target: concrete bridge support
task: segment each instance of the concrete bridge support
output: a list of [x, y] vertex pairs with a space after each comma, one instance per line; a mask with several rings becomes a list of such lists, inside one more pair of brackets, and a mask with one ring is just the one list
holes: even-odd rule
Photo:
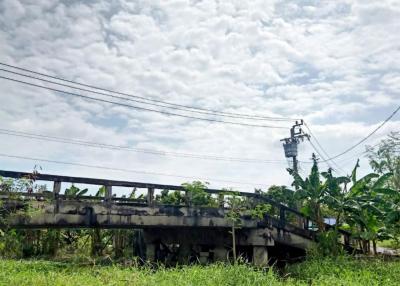
[[226, 262], [228, 257], [228, 250], [223, 246], [216, 246], [213, 251], [214, 257], [214, 261], [217, 262]]
[[[150, 262], [158, 261], [183, 264], [196, 261], [203, 263], [219, 261], [226, 262], [231, 259], [232, 251], [231, 235], [228, 228], [224, 229], [188, 228], [165, 228], [161, 229], [144, 229], [144, 242], [146, 245], [146, 260]], [[266, 234], [268, 230], [257, 229], [237, 230], [237, 244], [236, 246], [238, 254], [256, 265], [261, 267], [267, 265], [269, 260], [268, 247], [274, 246], [274, 242], [273, 238]]]
[[267, 246], [253, 246], [253, 264], [260, 267], [268, 265], [269, 259]]
[[156, 250], [156, 245], [154, 243], [150, 243], [150, 242], [145, 244], [146, 252], [145, 251], [146, 258], [145, 256], [146, 261], [150, 262], [154, 262], [156, 257], [155, 258]]

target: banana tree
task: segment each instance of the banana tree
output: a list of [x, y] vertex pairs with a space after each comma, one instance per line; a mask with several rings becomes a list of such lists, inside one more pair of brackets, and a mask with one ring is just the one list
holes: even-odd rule
[[333, 210], [336, 216], [335, 225], [335, 230], [337, 231], [341, 224], [343, 215], [347, 207], [352, 204], [349, 195], [350, 194], [347, 189], [348, 183], [350, 182], [350, 178], [346, 176], [336, 177], [332, 174], [332, 169], [328, 169], [328, 171], [320, 174], [326, 179], [325, 185], [326, 191], [323, 200], [329, 209]]
[[294, 179], [293, 186], [297, 186], [296, 196], [298, 199], [303, 201], [303, 206], [301, 210], [306, 216], [310, 216], [316, 223], [319, 231], [324, 233], [325, 227], [322, 211], [322, 206], [324, 203], [327, 190], [327, 182], [322, 183], [320, 179], [320, 173], [318, 167], [318, 161], [315, 155], [316, 154], [312, 154], [313, 165], [311, 169], [310, 175], [304, 180], [298, 173], [293, 171], [292, 169], [288, 169], [288, 172], [292, 175]]
[[387, 232], [384, 222], [389, 211], [390, 211], [384, 198], [388, 194], [393, 191], [387, 187], [392, 176], [391, 172], [381, 175], [372, 172], [357, 180], [357, 170], [359, 167], [359, 161], [358, 161], [351, 175], [351, 181], [352, 185], [348, 192], [341, 198], [344, 212], [346, 213], [347, 220], [354, 228], [355, 236], [362, 240], [362, 248], [365, 252], [369, 252], [369, 241], [373, 242], [374, 251], [376, 254], [376, 241], [387, 237]]
[[83, 189], [81, 189], [73, 185], [71, 185], [71, 187], [66, 189], [65, 192], [65, 196], [70, 197], [77, 197], [85, 195], [88, 191], [88, 189], [87, 188]]

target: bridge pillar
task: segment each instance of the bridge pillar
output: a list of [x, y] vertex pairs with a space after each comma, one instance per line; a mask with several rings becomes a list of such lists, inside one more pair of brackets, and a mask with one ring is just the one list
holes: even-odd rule
[[219, 261], [222, 262], [226, 262], [227, 260], [228, 251], [222, 246], [216, 246], [213, 251], [214, 253], [214, 260], [215, 262]]
[[190, 244], [186, 242], [182, 242], [180, 245], [179, 249], [178, 258], [179, 263], [183, 264], [187, 264], [190, 263], [191, 251], [191, 246]]
[[153, 243], [146, 243], [146, 261], [150, 262], [154, 262], [155, 260], [155, 255], [156, 245]]
[[253, 246], [253, 261], [254, 265], [259, 266], [266, 266], [268, 263], [268, 251], [266, 246]]

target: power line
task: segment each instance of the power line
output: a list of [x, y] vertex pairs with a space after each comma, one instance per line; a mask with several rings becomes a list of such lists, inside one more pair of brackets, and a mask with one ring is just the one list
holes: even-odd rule
[[[285, 127], [281, 126], [261, 125], [245, 123], [239, 122], [227, 121], [215, 119], [198, 117], [180, 114], [169, 112], [152, 109], [141, 107], [123, 103], [97, 98], [92, 97], [71, 92], [61, 90], [32, 83], [8, 77], [0, 76], [0, 78], [15, 82], [20, 83], [31, 86], [53, 91], [65, 94], [83, 98], [100, 102], [131, 108], [139, 110], [153, 112], [171, 116], [176, 116], [186, 118], [206, 121], [211, 122], [215, 122], [219, 123], [235, 125], [251, 127], [257, 127], [277, 129], [286, 129]], [[111, 95], [110, 95], [112, 97], [116, 97]]]
[[333, 157], [327, 159], [325, 162], [330, 161], [339, 157], [349, 152], [354, 149], [361, 144], [367, 140], [373, 135], [380, 129], [395, 116], [400, 109], [400, 106], [398, 106], [390, 115], [389, 117], [388, 117], [376, 128], [365, 137], [355, 144], [344, 151], [340, 153]]
[[[358, 153], [353, 155], [353, 156], [347, 158], [340, 161], [341, 164], [350, 162], [350, 160], [354, 160], [354, 159], [366, 154], [370, 151], [369, 150], [365, 150], [363, 151]], [[371, 146], [368, 147], [373, 148], [374, 148], [382, 144], [382, 142], [379, 142]], [[400, 152], [400, 148], [399, 150], [393, 150], [393, 154], [394, 152], [395, 154]]]
[[155, 155], [162, 156], [170, 156], [186, 158], [191, 158], [208, 160], [225, 161], [245, 163], [258, 163], [281, 164], [286, 164], [286, 161], [282, 160], [271, 160], [250, 158], [230, 157], [211, 155], [199, 154], [185, 153], [165, 151], [148, 149], [144, 149], [132, 148], [128, 146], [122, 146], [116, 145], [106, 144], [95, 142], [85, 141], [77, 139], [73, 139], [62, 137], [51, 136], [39, 134], [23, 132], [5, 129], [0, 129], [0, 134], [12, 136], [46, 141], [78, 145], [82, 146], [91, 147], [114, 150], [130, 151], [135, 152]]
[[[318, 139], [311, 130], [311, 129], [305, 121], [304, 124], [308, 130], [311, 136], [311, 137], [310, 144], [323, 160], [326, 161], [326, 160], [317, 149], [315, 145], [311, 142], [312, 139], [314, 139], [319, 148], [322, 152], [328, 158], [330, 157], [324, 148], [323, 148]], [[332, 160], [332, 162], [336, 167], [339, 171], [340, 170], [343, 174], [346, 173], [336, 162]], [[326, 162], [329, 168], [333, 169], [328, 162]]]
[[[322, 146], [317, 138], [311, 130], [311, 129], [305, 121], [304, 123], [305, 127], [307, 128], [309, 133], [310, 133], [311, 137], [312, 138], [314, 139], [316, 143], [324, 154], [329, 158], [329, 156], [325, 150]], [[322, 159], [322, 156], [321, 157]]]
[[228, 115], [220, 114], [211, 112], [203, 111], [198, 111], [185, 108], [176, 107], [172, 106], [168, 106], [160, 104], [148, 102], [141, 100], [112, 95], [102, 92], [95, 91], [66, 84], [61, 83], [49, 80], [34, 76], [24, 74], [4, 69], [0, 68], [0, 72], [1, 71], [28, 78], [37, 80], [48, 83], [65, 87], [82, 91], [96, 94], [104, 96], [111, 97], [128, 101], [139, 103], [146, 105], [172, 109], [175, 110], [179, 110], [187, 112], [202, 114], [217, 116], [233, 118], [248, 119], [254, 120], [271, 121], [290, 121], [289, 119], [275, 118], [265, 119], [267, 118], [254, 118], [246, 116]]
[[[199, 111], [204, 111], [208, 114], [212, 114], [220, 116], [227, 116], [229, 117], [236, 116], [239, 118], [244, 118], [256, 120], [283, 121], [290, 121], [299, 120], [299, 119], [283, 117], [271, 117], [255, 115], [251, 115], [239, 113], [227, 112], [223, 112], [216, 110], [209, 109], [179, 104], [167, 102], [150, 98], [130, 94], [116, 91], [82, 83], [66, 79], [59, 77], [37, 72], [32, 70], [27, 69], [4, 63], [0, 62], [0, 66], [1, 65], [23, 71], [42, 76], [73, 84], [82, 86], [107, 92], [117, 94], [148, 101], [172, 106], [173, 107], [177, 107], [184, 108], [188, 111], [190, 111], [186, 109], [191, 109], [193, 113], [193, 111], [200, 113]], [[10, 71], [2, 69], [3, 71], [10, 72]], [[45, 79], [36, 78], [40, 80], [44, 80]], [[26, 76], [30, 76], [21, 74], [19, 75]], [[55, 83], [55, 84], [63, 85], [59, 83]], [[70, 88], [76, 88], [75, 86]]]
[[39, 162], [54, 163], [56, 164], [69, 165], [106, 170], [117, 171], [121, 172], [134, 173], [144, 174], [149, 175], [153, 175], [171, 177], [189, 179], [193, 180], [210, 181], [229, 183], [244, 185], [249, 185], [253, 186], [256, 185], [261, 186], [265, 184], [233, 181], [220, 179], [207, 178], [203, 178], [187, 176], [178, 175], [161, 173], [136, 170], [130, 169], [116, 168], [104, 166], [79, 163], [53, 160], [23, 156], [5, 154], [0, 152], [0, 156], [3, 157], [17, 159], [27, 160]]

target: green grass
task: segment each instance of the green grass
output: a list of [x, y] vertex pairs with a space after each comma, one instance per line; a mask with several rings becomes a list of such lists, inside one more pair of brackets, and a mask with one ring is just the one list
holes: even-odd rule
[[398, 241], [392, 240], [384, 240], [382, 241], [378, 241], [377, 244], [378, 246], [383, 247], [394, 249], [400, 249], [400, 243], [396, 242]]
[[116, 266], [79, 266], [72, 264], [59, 263], [43, 261], [20, 261], [6, 260], [0, 262], [0, 281], [5, 285], [73, 285], [174, 285], [178, 286], [183, 285], [281, 285], [275, 275], [272, 271], [265, 273], [259, 271], [255, 271], [247, 266], [243, 265], [237, 266], [227, 266], [220, 264], [216, 264], [208, 266], [187, 266], [179, 268], [160, 269], [158, 270], [131, 268], [124, 268]]
[[148, 268], [142, 268], [114, 266], [81, 266], [76, 264], [36, 260], [0, 260], [0, 285], [39, 285], [160, 285], [172, 285], [176, 286], [185, 285], [216, 285], [220, 286], [225, 285], [364, 285], [400, 285], [400, 262], [386, 262], [378, 260], [368, 261], [358, 261], [347, 258], [339, 258], [337, 259], [314, 259], [289, 267], [283, 276], [278, 276], [273, 270], [261, 271], [246, 265], [233, 266], [220, 264], [215, 264], [207, 266], [186, 266], [175, 268], [152, 270]]
[[378, 259], [357, 260], [347, 257], [340, 257], [338, 258], [312, 259], [302, 263], [290, 266], [287, 271], [290, 276], [298, 281], [308, 282], [308, 285], [361, 285], [365, 286], [370, 285], [400, 285], [400, 261], [385, 261]]

